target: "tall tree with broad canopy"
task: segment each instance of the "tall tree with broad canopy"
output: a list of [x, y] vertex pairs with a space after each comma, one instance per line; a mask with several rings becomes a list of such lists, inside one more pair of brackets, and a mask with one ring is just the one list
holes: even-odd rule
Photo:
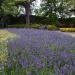
[[[58, 17], [62, 18], [72, 15], [72, 12], [71, 14], [69, 10], [73, 8], [74, 8], [75, 4], [75, 0], [42, 0], [40, 11], [42, 16], [43, 15], [49, 17], [49, 18]], [[37, 13], [37, 12], [36, 11], [36, 13]]]
[[4, 0], [2, 7], [2, 8], [7, 15], [8, 13], [11, 14], [16, 15], [14, 14], [18, 13], [17, 8], [17, 6], [21, 5], [25, 7], [26, 13], [26, 24], [30, 24], [30, 17], [29, 19], [30, 15], [30, 5], [31, 5], [33, 1], [36, 1], [34, 0]]

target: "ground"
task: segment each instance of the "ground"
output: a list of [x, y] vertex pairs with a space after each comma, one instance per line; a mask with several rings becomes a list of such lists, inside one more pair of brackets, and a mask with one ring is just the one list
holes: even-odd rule
[[69, 35], [73, 37], [75, 37], [75, 32], [63, 32], [64, 34]]

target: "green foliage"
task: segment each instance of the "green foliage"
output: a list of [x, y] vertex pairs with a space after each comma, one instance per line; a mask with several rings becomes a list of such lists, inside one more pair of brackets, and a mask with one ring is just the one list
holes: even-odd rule
[[[74, 27], [75, 23], [75, 18], [63, 18], [59, 19], [60, 24], [61, 22], [61, 27]], [[64, 26], [62, 25], [65, 24]]]
[[24, 28], [24, 27], [28, 28], [30, 26], [28, 25], [20, 24], [16, 24], [14, 25], [7, 25], [7, 28]]
[[[7, 25], [7, 28], [29, 28], [40, 29], [41, 28], [41, 24], [28, 24], [30, 25], [26, 24], [17, 24], [13, 25]], [[48, 25], [47, 28], [49, 30], [58, 30], [58, 27], [54, 25]]]
[[4, 64], [7, 60], [8, 56], [8, 50], [7, 45], [8, 39], [15, 39], [17, 37], [16, 34], [8, 32], [9, 31], [4, 30], [0, 30], [0, 64]]
[[0, 64], [4, 64], [7, 60], [8, 54], [7, 47], [7, 43], [3, 41], [4, 42], [0, 42]]
[[40, 27], [40, 25], [38, 24], [28, 24], [30, 25], [26, 24], [17, 24], [15, 25], [7, 25], [7, 28], [32, 28], [39, 29]]
[[4, 14], [9, 14], [16, 15], [17, 13], [17, 7], [15, 5], [15, 0], [4, 0], [3, 4], [2, 5], [2, 9], [4, 10]]
[[9, 67], [8, 64], [5, 64], [4, 69], [3, 68], [4, 75], [31, 75], [29, 74], [34, 75], [38, 75], [36, 74], [43, 75], [57, 75], [55, 71], [54, 70], [54, 66], [52, 64], [52, 67], [49, 67], [45, 66], [44, 68], [40, 68], [38, 69], [35, 67], [24, 68], [21, 64], [17, 63], [17, 61], [14, 63]]
[[[71, 0], [42, 0], [42, 2], [41, 2], [41, 7], [39, 9], [35, 9], [35, 13], [36, 15], [40, 15], [40, 16], [48, 17], [50, 22], [50, 24], [57, 24], [58, 25], [59, 24], [58, 21], [60, 21], [58, 19], [59, 16], [60, 18], [71, 17], [71, 16], [73, 13], [70, 12], [70, 9], [72, 9], [73, 6], [74, 6], [75, 1], [74, 0], [72, 1]], [[74, 2], [73, 1], [74, 1]], [[71, 20], [70, 20], [71, 21]]]
[[40, 27], [40, 25], [38, 24], [31, 24], [30, 28], [31, 27], [32, 28], [39, 29]]
[[[67, 16], [69, 16], [71, 14], [69, 10], [72, 5], [73, 7], [73, 4], [71, 0], [44, 0], [45, 2], [44, 3], [45, 7], [43, 6], [42, 6], [44, 10], [46, 10], [45, 14], [51, 16], [51, 17], [55, 16], [55, 17], [60, 15], [61, 18]], [[49, 10], [48, 11], [48, 9], [49, 9]], [[57, 14], [58, 13], [60, 14]]]
[[47, 28], [49, 30], [59, 30], [57, 29], [59, 28], [54, 25], [48, 25]]
[[30, 4], [34, 1], [36, 0], [34, 0], [4, 0], [1, 6], [1, 7], [4, 12], [4, 14], [9, 14], [14, 15], [19, 14], [19, 12], [17, 8], [16, 4], [18, 1], [21, 2], [25, 2], [23, 1], [30, 2]]
[[65, 32], [75, 32], [75, 28], [60, 28], [60, 31]]

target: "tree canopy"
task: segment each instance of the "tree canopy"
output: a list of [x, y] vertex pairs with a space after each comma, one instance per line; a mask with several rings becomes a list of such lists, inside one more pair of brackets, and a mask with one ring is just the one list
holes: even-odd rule
[[[70, 17], [72, 15], [72, 11], [71, 13], [70, 10], [75, 8], [75, 0], [41, 0], [41, 6], [39, 10], [36, 9], [35, 12], [38, 16], [39, 15], [44, 16], [49, 18], [51, 22], [52, 20], [53, 24], [55, 22], [57, 22], [57, 18], [59, 17], [61, 18]], [[10, 14], [14, 15], [19, 14], [18, 8], [19, 6], [20, 5], [24, 7], [26, 11], [26, 22], [29, 23], [30, 8], [30, 4], [31, 5], [33, 1], [37, 1], [35, 0], [0, 0], [0, 7], [1, 11], [5, 14]]]
[[41, 8], [35, 12], [39, 14], [41, 12], [43, 14], [40, 14], [48, 17], [50, 16], [50, 18], [52, 14], [52, 16], [55, 15], [61, 17], [66, 17], [67, 15], [67, 17], [73, 14], [69, 12], [71, 11], [68, 10], [74, 9], [75, 5], [75, 0], [42, 0], [41, 4]]
[[[42, 0], [42, 2], [41, 2], [41, 8], [36, 10], [35, 12], [36, 13], [36, 15], [39, 15], [40, 14], [40, 16], [45, 16], [45, 17], [48, 17], [50, 19], [50, 22], [54, 23], [54, 22], [57, 22], [57, 18], [66, 18], [66, 17], [71, 17], [73, 13], [69, 11], [74, 8], [75, 5], [75, 0]], [[41, 14], [40, 13], [41, 13]]]
[[2, 4], [1, 8], [4, 10], [5, 14], [14, 14], [12, 15], [18, 14], [18, 12], [17, 8], [15, 4], [18, 2], [24, 2], [22, 3], [26, 2], [30, 3], [30, 4], [34, 1], [36, 0], [4, 0], [4, 2]]
[[30, 24], [29, 15], [30, 17], [30, 6], [33, 1], [36, 1], [34, 0], [4, 0], [1, 6], [2, 10], [3, 8], [4, 14], [8, 14], [15, 15], [19, 14], [18, 9], [18, 7], [19, 5], [24, 6], [24, 7], [26, 11], [26, 23], [29, 24]]

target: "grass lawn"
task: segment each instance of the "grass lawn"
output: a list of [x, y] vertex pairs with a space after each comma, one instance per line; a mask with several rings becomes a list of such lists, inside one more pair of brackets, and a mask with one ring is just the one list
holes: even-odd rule
[[0, 30], [0, 64], [5, 62], [6, 61], [7, 61], [8, 52], [7, 47], [7, 41], [8, 39], [12, 39], [12, 38], [16, 37], [16, 34], [10, 32], [6, 30]]
[[0, 42], [3, 41], [7, 40], [7, 39], [16, 37], [16, 34], [10, 32], [6, 30], [0, 30]]

